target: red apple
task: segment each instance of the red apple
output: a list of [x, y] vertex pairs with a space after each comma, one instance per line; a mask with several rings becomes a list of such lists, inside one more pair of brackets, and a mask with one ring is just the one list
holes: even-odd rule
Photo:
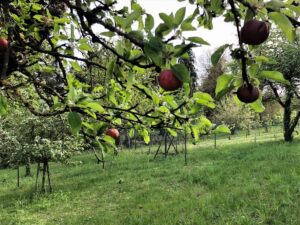
[[244, 85], [240, 87], [239, 87], [237, 91], [237, 96], [240, 101], [246, 103], [251, 103], [256, 101], [259, 97], [259, 90], [258, 88], [251, 85], [247, 86], [248, 85]]
[[267, 22], [261, 21], [259, 21], [254, 19], [246, 22], [245, 23], [241, 30], [241, 38], [242, 42], [251, 45], [258, 45], [266, 41], [269, 35], [269, 27]]
[[0, 48], [3, 49], [7, 49], [8, 47], [8, 43], [7, 39], [3, 38], [0, 38]]
[[158, 78], [158, 82], [159, 84], [164, 90], [169, 91], [173, 91], [181, 87], [182, 85], [182, 81], [179, 80], [172, 71], [173, 70], [163, 70], [160, 74]]
[[115, 139], [117, 139], [120, 135], [119, 131], [118, 130], [114, 128], [111, 128], [106, 131], [106, 135], [110, 136]]

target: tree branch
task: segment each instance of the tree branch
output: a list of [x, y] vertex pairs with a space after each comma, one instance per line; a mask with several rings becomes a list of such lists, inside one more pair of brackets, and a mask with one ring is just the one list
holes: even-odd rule
[[267, 81], [267, 82], [271, 88], [273, 92], [275, 95], [277, 101], [284, 109], [285, 107], [285, 105], [281, 99], [276, 88], [277, 87], [274, 87], [273, 83], [269, 81]]

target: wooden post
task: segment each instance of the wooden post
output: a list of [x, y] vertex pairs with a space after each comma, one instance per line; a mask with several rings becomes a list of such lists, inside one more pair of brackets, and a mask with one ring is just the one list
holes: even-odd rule
[[137, 137], [136, 132], [134, 134], [134, 145], [136, 147], [134, 147], [136, 151], [137, 145], [137, 139], [136, 141]]
[[40, 169], [40, 162], [38, 162], [37, 167], [36, 181], [35, 186], [35, 191], [37, 194], [38, 190], [38, 180]]
[[164, 153], [166, 158], [167, 156], [167, 144], [168, 138], [167, 131], [165, 131], [164, 140], [165, 148], [165, 152]]
[[102, 165], [103, 170], [105, 167], [105, 159], [104, 155], [103, 150], [101, 150], [101, 153]]
[[184, 151], [185, 165], [187, 165], [187, 134], [185, 129], [184, 142]]
[[160, 141], [159, 145], [156, 152], [154, 156], [154, 160], [158, 154], [159, 151], [162, 144], [162, 141]]
[[214, 137], [214, 147], [216, 150], [217, 146], [217, 134], [215, 132]]
[[17, 167], [17, 187], [20, 187], [20, 169], [18, 164]]
[[51, 179], [49, 167], [49, 163], [47, 160], [47, 169], [46, 167], [47, 171], [48, 181], [49, 188], [49, 192], [52, 193], [53, 189], [52, 188]]
[[44, 161], [43, 164], [43, 168], [42, 181], [42, 185], [41, 190], [44, 194], [45, 192], [45, 185], [46, 171], [46, 161]]
[[148, 153], [146, 154], [150, 154], [151, 152], [152, 139], [153, 137], [152, 138], [150, 133], [150, 142], [148, 144]]
[[256, 125], [255, 123], [254, 132], [254, 142], [256, 145], [257, 138], [257, 134], [256, 136], [257, 132]]

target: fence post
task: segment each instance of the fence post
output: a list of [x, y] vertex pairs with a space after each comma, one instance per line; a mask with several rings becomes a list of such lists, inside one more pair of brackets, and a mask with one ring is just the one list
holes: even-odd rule
[[215, 132], [214, 137], [214, 147], [216, 150], [217, 146], [217, 134]]
[[256, 135], [257, 137], [256, 133], [257, 135], [257, 130], [256, 125], [255, 123], [254, 132], [254, 142], [256, 145], [257, 138]]
[[185, 165], [187, 165], [187, 133], [185, 129], [184, 142], [184, 151]]

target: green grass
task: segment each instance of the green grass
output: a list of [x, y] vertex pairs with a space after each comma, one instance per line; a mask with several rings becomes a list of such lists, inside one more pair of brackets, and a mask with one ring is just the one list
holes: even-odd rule
[[241, 135], [232, 138], [230, 145], [227, 138], [218, 139], [218, 148], [214, 150], [212, 139], [207, 140], [194, 147], [189, 146], [188, 165], [184, 166], [184, 160], [182, 155], [163, 158], [160, 154], [156, 160], [152, 160], [153, 155], [144, 154], [148, 150], [138, 151], [124, 151], [102, 170], [100, 165], [95, 164], [94, 156], [90, 154], [84, 154], [75, 157], [75, 161], [82, 161], [82, 164], [68, 166], [52, 163], [50, 168], [53, 176], [54, 194], [50, 195], [33, 195], [34, 178], [21, 178], [21, 188], [16, 188], [16, 170], [0, 170], [0, 225], [19, 224], [25, 225], [42, 224], [95, 224], [99, 225], [122, 224], [154, 224], [161, 225], [168, 224], [172, 225], [179, 224], [231, 224], [235, 225], [260, 224], [300, 224], [300, 143], [297, 139], [293, 144], [285, 144], [280, 141], [273, 141], [253, 143], [241, 143], [245, 138]]

